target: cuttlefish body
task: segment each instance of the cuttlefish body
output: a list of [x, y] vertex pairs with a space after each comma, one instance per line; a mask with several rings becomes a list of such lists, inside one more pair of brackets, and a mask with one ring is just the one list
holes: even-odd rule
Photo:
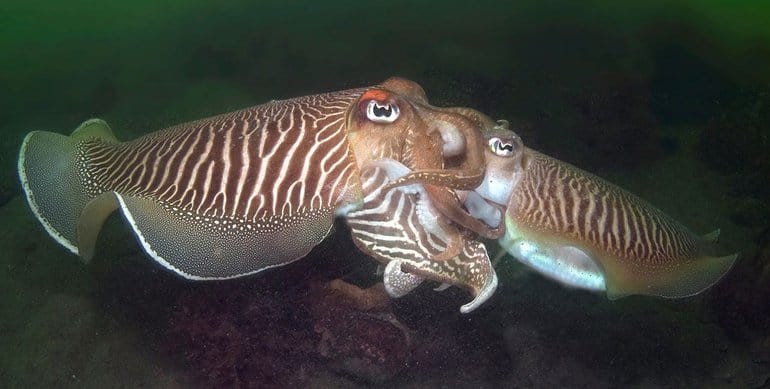
[[[464, 211], [458, 199], [447, 195], [448, 189], [472, 189], [480, 183], [484, 169], [483, 115], [468, 109], [431, 107], [420, 85], [400, 78], [392, 78], [376, 86], [281, 100], [157, 131], [128, 142], [119, 142], [105, 122], [95, 118], [82, 124], [70, 136], [38, 131], [27, 134], [19, 154], [18, 171], [29, 205], [48, 233], [59, 243], [87, 260], [92, 256], [98, 232], [107, 216], [117, 208], [125, 216], [147, 254], [169, 269], [189, 279], [219, 279], [243, 276], [288, 263], [304, 256], [328, 234], [336, 217], [362, 207], [363, 195], [360, 170], [371, 161], [388, 158], [407, 166], [413, 175], [426, 183], [427, 193], [455, 223], [473, 225], [475, 219]], [[463, 246], [460, 234], [450, 237], [456, 255]], [[449, 169], [444, 166], [445, 159], [461, 160]]]
[[694, 295], [711, 286], [727, 273], [737, 258], [737, 254], [720, 257], [715, 256], [712, 245], [719, 231], [699, 237], [685, 227], [642, 199], [592, 174], [523, 146], [522, 142], [513, 132], [500, 130], [487, 133], [488, 144], [486, 176], [481, 186], [467, 196], [466, 203], [472, 214], [490, 223], [498, 222], [501, 216], [496, 207], [492, 207], [483, 200], [506, 206], [504, 217], [505, 234], [499, 241], [503, 248], [514, 257], [543, 274], [568, 286], [605, 292], [610, 299], [636, 294], [676, 298]]
[[449, 250], [453, 237], [463, 233], [462, 228], [441, 212], [424, 184], [393, 185], [412, 173], [409, 168], [395, 160], [383, 159], [363, 171], [363, 188], [365, 195], [362, 208], [349, 213], [346, 218], [354, 242], [360, 249], [380, 262], [385, 267], [383, 280], [386, 290], [391, 297], [402, 297], [418, 286], [426, 279], [467, 289], [473, 294], [474, 299], [461, 307], [461, 313], [468, 313], [484, 303], [496, 291], [497, 277], [484, 245], [469, 234], [460, 240], [461, 246], [459, 252], [447, 258], [440, 257]]

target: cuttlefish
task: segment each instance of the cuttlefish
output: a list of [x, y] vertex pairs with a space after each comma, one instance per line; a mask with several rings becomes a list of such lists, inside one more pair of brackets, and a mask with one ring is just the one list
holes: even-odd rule
[[[526, 147], [515, 133], [503, 129], [487, 132], [486, 171], [483, 182], [475, 191], [467, 193], [465, 201], [470, 213], [492, 226], [503, 223], [506, 231], [499, 241], [502, 247], [515, 258], [548, 277], [572, 287], [605, 292], [610, 299], [636, 294], [676, 298], [694, 295], [713, 285], [726, 274], [735, 262], [737, 255], [715, 256], [713, 244], [718, 235], [718, 231], [699, 237], [681, 224], [642, 199], [595, 175]], [[504, 214], [492, 204], [506, 206]]]
[[[461, 313], [471, 312], [491, 297], [497, 286], [497, 277], [484, 244], [477, 240], [475, 234], [454, 223], [435, 206], [435, 199], [430, 196], [426, 185], [419, 183], [405, 184], [404, 177], [409, 177], [412, 172], [409, 168], [395, 160], [383, 159], [363, 171], [363, 189], [366, 194], [362, 208], [349, 213], [345, 219], [350, 228], [354, 243], [363, 251], [377, 260], [384, 266], [383, 281], [387, 293], [394, 298], [403, 297], [427, 279], [466, 289], [473, 294], [474, 299], [460, 308]], [[454, 237], [462, 234], [460, 251], [447, 258], [441, 258], [442, 254], [446, 253]]]
[[[418, 179], [425, 184], [426, 191], [451, 222], [482, 229], [451, 190], [471, 190], [480, 184], [485, 169], [482, 127], [488, 123], [482, 114], [467, 108], [441, 108], [430, 105], [422, 88], [414, 82], [392, 77], [380, 85], [282, 100], [164, 129], [127, 142], [118, 141], [104, 120], [87, 120], [69, 136], [43, 131], [30, 132], [23, 141], [18, 160], [18, 173], [30, 207], [47, 232], [61, 245], [87, 260], [93, 255], [98, 232], [107, 216], [118, 208], [130, 225], [147, 254], [165, 267], [189, 279], [208, 280], [244, 276], [302, 258], [330, 232], [334, 218], [361, 208], [363, 201], [362, 168], [379, 159], [396, 160], [411, 170], [405, 181]], [[450, 236], [452, 250], [445, 257], [457, 256], [464, 248], [461, 234]], [[447, 168], [445, 160], [460, 161]]]

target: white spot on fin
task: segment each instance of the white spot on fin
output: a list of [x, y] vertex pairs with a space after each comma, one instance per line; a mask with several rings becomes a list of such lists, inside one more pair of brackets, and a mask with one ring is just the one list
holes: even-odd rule
[[385, 268], [383, 281], [387, 294], [394, 298], [400, 298], [411, 292], [423, 282], [423, 278], [413, 274], [401, 271], [401, 261], [397, 260], [394, 260], [389, 262]]

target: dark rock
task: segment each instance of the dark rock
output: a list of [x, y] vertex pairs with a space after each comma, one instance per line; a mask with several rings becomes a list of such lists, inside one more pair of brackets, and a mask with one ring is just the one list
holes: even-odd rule
[[[164, 340], [168, 354], [177, 356], [208, 387], [294, 387], [307, 384], [326, 368], [364, 382], [380, 383], [392, 378], [406, 366], [410, 351], [409, 333], [390, 310], [389, 301], [382, 287], [361, 289], [338, 280], [328, 282], [322, 272], [311, 274], [289, 288], [284, 287], [298, 273], [290, 270], [278, 275], [288, 282], [278, 283], [251, 281], [196, 285], [180, 295], [169, 317], [167, 335]], [[340, 283], [348, 287], [339, 288]]]
[[321, 338], [316, 349], [319, 354], [328, 361], [329, 366], [335, 370], [369, 382], [382, 383], [393, 377], [406, 366], [410, 356], [411, 340], [410, 332], [396, 317], [390, 310], [388, 297], [380, 283], [369, 289], [358, 289], [367, 295], [362, 303], [360, 293], [356, 301], [337, 286], [341, 283], [336, 279], [327, 285], [313, 287], [312, 295], [319, 298], [313, 305], [314, 330]]

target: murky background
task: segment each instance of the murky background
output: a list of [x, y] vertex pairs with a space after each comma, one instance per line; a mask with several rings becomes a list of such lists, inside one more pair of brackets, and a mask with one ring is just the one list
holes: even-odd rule
[[[770, 382], [770, 28], [770, 8], [759, 2], [680, 1], [578, 2], [556, 1], [474, 2], [352, 1], [136, 1], [105, 4], [90, 1], [44, 2], [5, 0], [0, 6], [0, 274], [0, 387], [385, 387], [616, 386], [759, 387]], [[375, 84], [394, 74], [420, 82], [434, 105], [470, 106], [497, 118], [507, 118], [528, 145], [602, 176], [642, 196], [700, 234], [721, 227], [720, 253], [742, 252], [737, 266], [718, 286], [697, 297], [673, 301], [637, 296], [610, 302], [604, 296], [566, 289], [506, 260], [497, 269], [501, 282], [495, 296], [476, 312], [461, 316], [457, 309], [469, 297], [461, 290], [433, 291], [428, 285], [393, 303], [388, 314], [361, 314], [337, 299], [322, 285], [338, 277], [366, 287], [377, 282], [375, 262], [356, 251], [343, 224], [305, 260], [246, 279], [219, 283], [188, 283], [165, 271], [144, 254], [119, 216], [109, 219], [91, 264], [85, 265], [50, 239], [25, 205], [15, 173], [17, 151], [27, 130], [48, 130], [67, 134], [88, 117], [103, 117], [123, 140], [166, 126], [280, 98]]]

